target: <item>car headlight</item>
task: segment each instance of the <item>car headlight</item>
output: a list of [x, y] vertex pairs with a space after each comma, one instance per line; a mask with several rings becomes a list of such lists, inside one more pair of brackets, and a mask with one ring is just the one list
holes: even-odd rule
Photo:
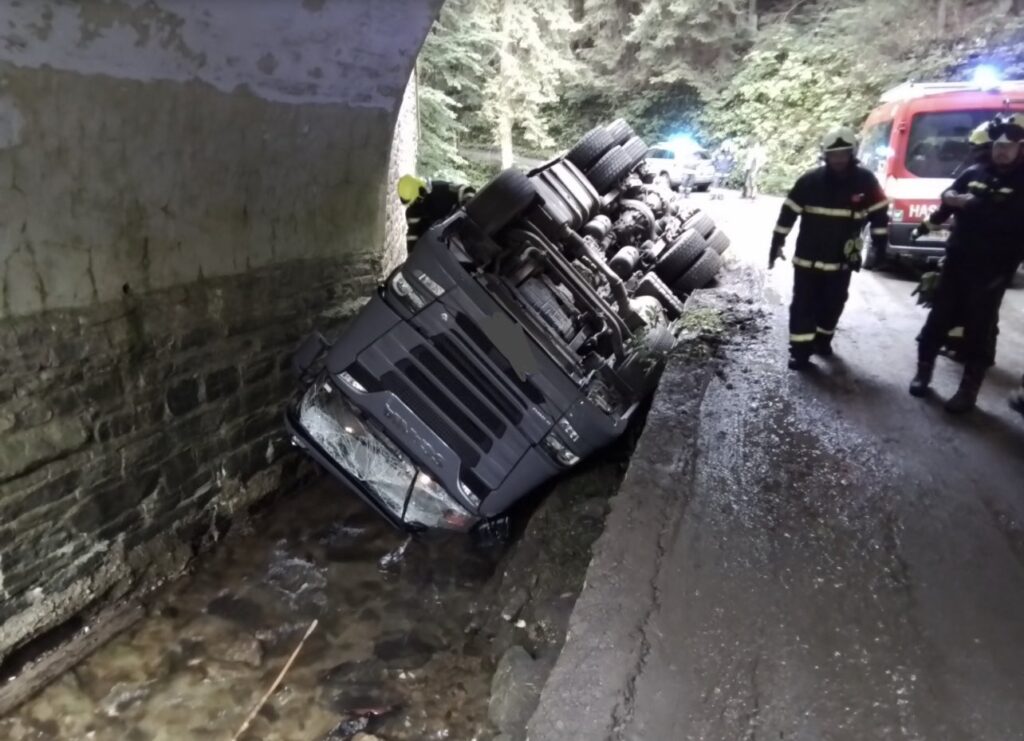
[[446, 492], [444, 488], [425, 473], [421, 472], [417, 476], [405, 512], [404, 519], [410, 524], [417, 524], [430, 528], [466, 531], [480, 519], [466, 511]]
[[397, 271], [391, 281], [392, 290], [408, 305], [415, 310], [422, 309], [426, 303], [401, 271]]
[[547, 435], [543, 440], [543, 444], [546, 450], [560, 463], [566, 466], [572, 466], [579, 462], [580, 458], [574, 453], [552, 432]]

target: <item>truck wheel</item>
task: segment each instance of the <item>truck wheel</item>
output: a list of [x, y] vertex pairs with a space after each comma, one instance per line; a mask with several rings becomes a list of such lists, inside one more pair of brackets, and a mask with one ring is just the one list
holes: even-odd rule
[[606, 129], [612, 137], [615, 144], [622, 144], [631, 138], [635, 136], [635, 132], [625, 119], [620, 118], [605, 126]]
[[659, 256], [655, 270], [658, 276], [666, 283], [670, 285], [699, 259], [707, 247], [705, 240], [695, 230], [689, 230], [684, 232]]
[[658, 299], [666, 311], [670, 319], [675, 319], [682, 315], [684, 308], [682, 303], [654, 272], [646, 274], [640, 281], [635, 294], [639, 296], [650, 296]]
[[727, 250], [731, 243], [727, 235], [719, 229], [716, 228], [707, 238], [707, 245], [709, 249], [714, 249], [718, 254], [722, 254]]
[[684, 229], [695, 229], [702, 237], [706, 238], [714, 231], [715, 227], [714, 221], [704, 212], [697, 210], [690, 216], [684, 224]]
[[635, 167], [645, 160], [648, 149], [647, 145], [638, 137], [633, 136], [621, 146], [623, 150], [627, 154], [631, 162], [631, 169]]
[[533, 205], [538, 196], [536, 189], [531, 181], [521, 171], [511, 168], [503, 171], [483, 187], [465, 207], [467, 215], [487, 236], [492, 236]]
[[651, 330], [643, 339], [641, 348], [625, 358], [623, 362], [617, 369], [618, 376], [637, 394], [637, 398], [644, 398], [654, 390], [666, 357], [676, 344], [675, 336], [665, 327], [658, 327]]
[[577, 166], [580, 170], [584, 171], [595, 163], [601, 156], [615, 145], [612, 135], [603, 127], [596, 127], [584, 135], [566, 154], [565, 159]]
[[709, 284], [716, 276], [724, 264], [721, 257], [715, 250], [705, 250], [705, 251], [697, 261], [672, 284], [672, 289], [676, 296], [682, 297]]
[[627, 153], [620, 146], [616, 146], [604, 154], [598, 162], [587, 172], [587, 176], [599, 194], [604, 195], [621, 182], [632, 169], [632, 164]]

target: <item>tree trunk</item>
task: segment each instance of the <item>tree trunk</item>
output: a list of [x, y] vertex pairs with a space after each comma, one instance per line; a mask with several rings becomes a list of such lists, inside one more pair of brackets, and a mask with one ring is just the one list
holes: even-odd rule
[[948, 0], [938, 0], [936, 20], [937, 30], [936, 28], [937, 35], [942, 36], [945, 32], [947, 24], [948, 10]]
[[501, 156], [501, 164], [503, 170], [512, 167], [514, 159], [512, 132], [513, 127], [511, 113], [507, 106], [502, 106], [498, 124], [498, 132]]
[[[514, 66], [511, 62], [513, 53], [512, 29], [513, 19], [513, 0], [502, 0], [500, 27], [502, 42], [499, 57], [499, 78], [502, 82], [500, 91], [507, 91], [512, 89], [510, 77]], [[513, 141], [512, 137], [514, 122], [514, 115], [510, 102], [507, 97], [502, 97], [497, 108], [499, 112], [497, 125], [498, 133], [498, 141], [501, 153], [501, 163], [503, 170], [511, 167], [513, 163]]]
[[757, 0], [749, 0], [748, 11], [748, 19], [751, 33], [756, 34], [758, 30]]

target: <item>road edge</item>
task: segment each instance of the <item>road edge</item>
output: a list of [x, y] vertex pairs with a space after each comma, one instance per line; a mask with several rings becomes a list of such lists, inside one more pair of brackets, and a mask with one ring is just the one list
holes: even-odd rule
[[634, 683], [643, 670], [651, 646], [645, 633], [649, 617], [658, 607], [661, 597], [657, 583], [664, 555], [691, 498], [703, 399], [711, 381], [721, 368], [723, 343], [757, 313], [764, 287], [764, 273], [748, 267], [728, 271], [717, 288], [695, 292], [686, 303], [686, 315], [691, 322], [668, 362], [662, 378], [672, 381], [658, 386], [647, 421], [622, 484], [613, 499], [603, 532], [595, 543], [582, 590], [573, 609], [564, 646], [542, 691], [539, 703], [527, 727], [528, 741], [603, 739], [615, 737], [632, 720]]

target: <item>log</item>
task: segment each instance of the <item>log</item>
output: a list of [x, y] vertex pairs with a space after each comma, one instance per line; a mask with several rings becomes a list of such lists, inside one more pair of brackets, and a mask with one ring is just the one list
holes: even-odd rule
[[25, 668], [16, 676], [0, 687], [0, 717], [4, 716], [31, 698], [64, 673], [74, 667], [116, 636], [134, 625], [145, 615], [145, 608], [139, 603], [130, 603], [100, 612], [91, 622], [66, 642], [41, 657]]

